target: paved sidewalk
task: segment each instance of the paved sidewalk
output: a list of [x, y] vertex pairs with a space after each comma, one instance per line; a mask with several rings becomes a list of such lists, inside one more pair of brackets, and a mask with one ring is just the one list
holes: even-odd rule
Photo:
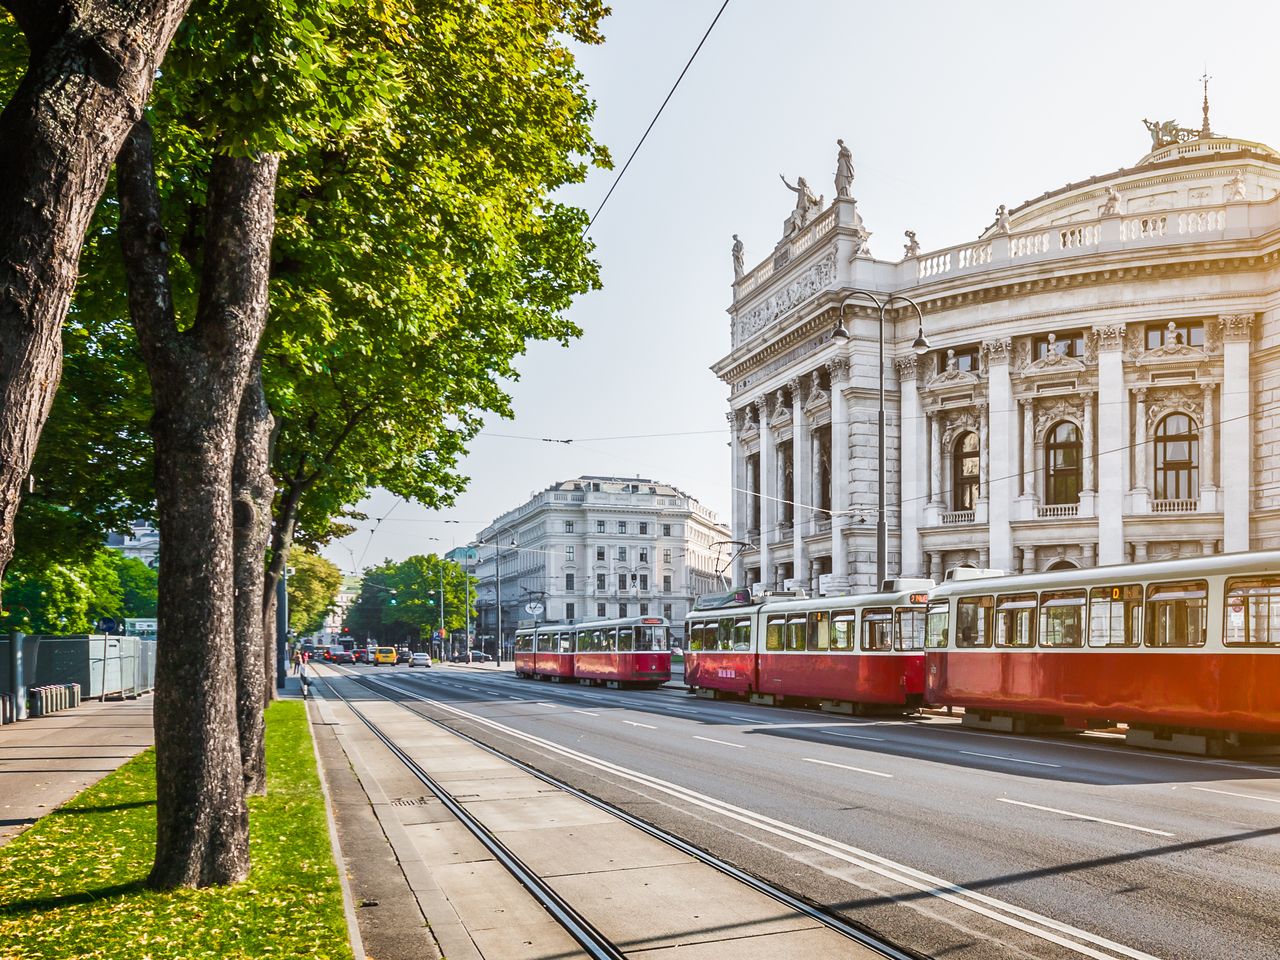
[[137, 700], [110, 702], [85, 701], [78, 707], [0, 727], [0, 846], [38, 820], [142, 751], [153, 743], [152, 697], [145, 696]]

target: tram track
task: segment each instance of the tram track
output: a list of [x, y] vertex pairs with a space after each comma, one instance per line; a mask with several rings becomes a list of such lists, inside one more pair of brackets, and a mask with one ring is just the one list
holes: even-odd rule
[[[897, 947], [838, 914], [804, 900], [709, 853], [664, 830], [412, 707], [415, 703], [430, 704], [413, 692], [370, 678], [344, 673], [341, 678], [351, 680], [383, 699], [401, 705], [420, 718], [550, 786], [589, 805], [638, 830], [856, 944], [889, 960], [927, 960], [925, 955]], [[517, 856], [493, 832], [450, 795], [447, 790], [426, 772], [347, 696], [337, 689], [330, 678], [318, 678], [423, 785], [462, 823], [581, 946], [593, 958], [621, 958], [627, 955]], [[388, 695], [382, 687], [388, 687], [410, 702]]]

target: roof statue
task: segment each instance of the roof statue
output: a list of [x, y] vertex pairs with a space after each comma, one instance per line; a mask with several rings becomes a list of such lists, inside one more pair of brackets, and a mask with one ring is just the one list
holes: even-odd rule
[[996, 216], [995, 227], [997, 233], [1006, 234], [1010, 233], [1010, 220], [1008, 210], [1006, 204], [1000, 204], [997, 208], [995, 216]]
[[1200, 79], [1203, 85], [1202, 122], [1199, 130], [1179, 126], [1176, 120], [1157, 121], [1143, 120], [1152, 138], [1152, 151], [1167, 145], [1199, 139], [1208, 139], [1215, 136], [1211, 130], [1209, 115], [1209, 103], [1207, 93], [1207, 84], [1212, 77], [1206, 72]]
[[737, 234], [733, 235], [732, 255], [735, 281], [740, 280], [744, 274], [744, 246]]
[[920, 250], [920, 245], [917, 238], [916, 232], [912, 230], [906, 230], [904, 234], [908, 241], [904, 246], [904, 258], [918, 257]]
[[854, 178], [854, 170], [851, 152], [842, 139], [836, 139], [839, 148], [835, 176], [836, 197], [841, 198], [848, 198], [852, 196], [852, 185]]
[[1227, 186], [1227, 201], [1243, 201], [1247, 199], [1245, 179], [1242, 171], [1237, 170]]
[[780, 174], [780, 178], [788, 190], [796, 194], [796, 205], [791, 215], [786, 222], [786, 233], [789, 234], [804, 227], [822, 208], [822, 198], [814, 196], [804, 177], [798, 177], [796, 185], [792, 185], [786, 181], [785, 176]]
[[1106, 199], [1105, 204], [1101, 212], [1101, 216], [1114, 216], [1120, 214], [1119, 205], [1122, 198], [1114, 186], [1108, 186], [1106, 192]]

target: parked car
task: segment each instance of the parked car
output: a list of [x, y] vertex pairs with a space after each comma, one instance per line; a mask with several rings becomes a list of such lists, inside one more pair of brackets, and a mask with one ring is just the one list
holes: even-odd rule
[[411, 663], [412, 651], [407, 647], [398, 647], [396, 650], [397, 655], [396, 664], [407, 663]]
[[394, 647], [388, 647], [380, 646], [375, 648], [373, 661], [375, 665], [395, 665], [397, 662], [397, 654]]
[[460, 652], [456, 652], [451, 655], [449, 659], [451, 663], [466, 663], [470, 661], [465, 650]]
[[490, 662], [493, 658], [485, 652], [481, 650], [471, 650], [471, 662], [476, 663], [483, 663]]
[[409, 663], [411, 667], [421, 666], [430, 668], [432, 665], [430, 654], [423, 652], [413, 652]]

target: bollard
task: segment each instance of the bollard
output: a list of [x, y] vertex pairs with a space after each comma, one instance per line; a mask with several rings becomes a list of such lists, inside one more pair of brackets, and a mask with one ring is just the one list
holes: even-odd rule
[[14, 721], [11, 718], [11, 695], [7, 694], [0, 694], [0, 725], [8, 724]]

